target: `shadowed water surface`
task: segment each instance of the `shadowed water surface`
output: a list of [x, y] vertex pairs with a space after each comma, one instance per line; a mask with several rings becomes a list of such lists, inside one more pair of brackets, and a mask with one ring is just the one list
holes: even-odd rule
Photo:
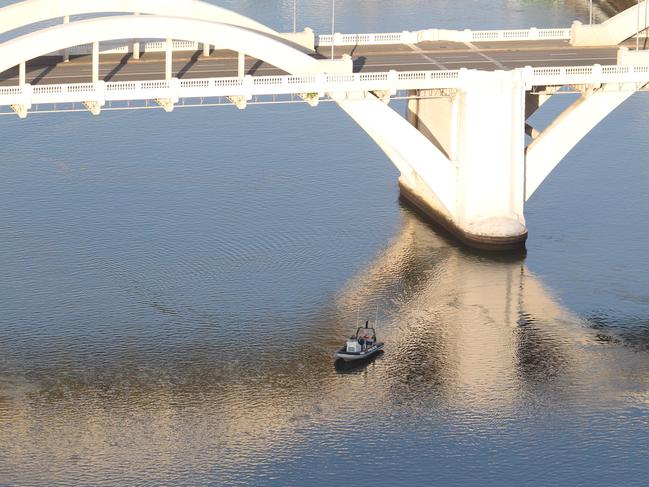
[[[649, 167], [646, 137], [647, 96], [637, 95], [609, 117], [570, 154], [527, 205], [530, 240], [527, 255], [496, 258], [460, 248], [399, 203], [395, 169], [368, 137], [334, 105], [233, 108], [115, 113], [2, 118], [4, 143], [0, 152], [0, 485], [199, 485], [330, 485], [337, 482], [365, 485], [644, 485], [647, 474], [649, 375], [649, 261], [646, 256], [649, 214]], [[381, 31], [428, 27], [555, 26], [587, 13], [578, 2], [494, 2], [487, 11], [483, 2], [338, 2], [341, 31]], [[386, 353], [368, 364], [336, 368], [331, 355], [360, 319], [373, 319], [378, 305], [380, 337], [387, 343]], [[223, 2], [282, 31], [291, 28], [292, 2]], [[326, 31], [330, 4], [318, 1], [304, 8], [302, 22]], [[553, 106], [538, 119], [548, 122]]]

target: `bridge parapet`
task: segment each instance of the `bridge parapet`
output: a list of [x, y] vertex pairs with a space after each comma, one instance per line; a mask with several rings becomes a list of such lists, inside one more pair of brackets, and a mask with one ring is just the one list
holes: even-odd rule
[[408, 31], [388, 33], [337, 34], [331, 35], [321, 35], [316, 38], [315, 45], [321, 47], [338, 46], [386, 45], [405, 44], [414, 44], [427, 41], [445, 41], [465, 43], [470, 42], [503, 42], [522, 41], [555, 40], [569, 41], [571, 37], [571, 28], [555, 28], [545, 29], [531, 28], [526, 29], [482, 30], [472, 30], [428, 29], [416, 31]]
[[[262, 76], [228, 77], [178, 80], [173, 83], [165, 80], [141, 81], [126, 81], [89, 83], [11, 86], [0, 88], [0, 106], [74, 103], [92, 100], [116, 101], [151, 100], [160, 98], [173, 99], [200, 97], [210, 98], [243, 96], [250, 100], [253, 96], [316, 94], [319, 99], [333, 93], [339, 99], [347, 93], [370, 92], [385, 92], [391, 94], [413, 90], [423, 90], [466, 89], [472, 70], [461, 69], [449, 71], [433, 70], [429, 71], [353, 73], [347, 72], [323, 74]], [[549, 86], [617, 84], [639, 88], [649, 82], [649, 58], [645, 57], [647, 64], [635, 66], [631, 65], [554, 67], [529, 67], [516, 70], [526, 90]]]

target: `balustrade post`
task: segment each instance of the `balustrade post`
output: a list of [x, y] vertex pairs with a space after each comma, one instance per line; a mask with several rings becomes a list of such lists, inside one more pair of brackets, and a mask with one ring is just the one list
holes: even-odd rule
[[203, 56], [205, 57], [209, 57], [210, 55], [210, 44], [206, 42], [204, 43], [203, 44]]
[[241, 78], [245, 76], [245, 54], [239, 51], [238, 56], [238, 77]]
[[396, 95], [398, 86], [398, 72], [395, 70], [390, 70], [388, 74], [389, 92], [391, 96], [392, 96]]
[[595, 88], [599, 88], [602, 84], [602, 80], [603, 70], [601, 65], [599, 64], [594, 64], [592, 70], [592, 83]]

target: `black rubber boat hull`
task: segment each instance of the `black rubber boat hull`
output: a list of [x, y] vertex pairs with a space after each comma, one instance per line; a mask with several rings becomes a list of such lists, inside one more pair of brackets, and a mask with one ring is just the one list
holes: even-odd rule
[[364, 352], [355, 353], [346, 351], [346, 347], [341, 348], [336, 354], [336, 357], [343, 360], [347, 362], [362, 360], [369, 358], [373, 356], [382, 351], [384, 347], [384, 343], [379, 343]]

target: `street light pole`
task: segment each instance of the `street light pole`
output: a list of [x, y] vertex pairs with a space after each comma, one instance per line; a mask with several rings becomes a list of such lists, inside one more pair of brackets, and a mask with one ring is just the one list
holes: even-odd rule
[[335, 0], [332, 0], [332, 37], [331, 58], [333, 61], [334, 57], [334, 46], [335, 26]]
[[589, 13], [589, 24], [592, 24], [593, 22], [593, 0], [590, 0]]
[[645, 34], [644, 37], [645, 41], [644, 43], [644, 47], [646, 50], [647, 46], [647, 1], [645, 0], [644, 7], [644, 28], [643, 30]]
[[294, 0], [293, 3], [293, 8], [294, 6], [293, 13], [293, 30], [294, 34], [296, 32], [296, 28], [297, 10], [297, 0]]
[[640, 50], [639, 49], [639, 44], [640, 24], [640, 0], [637, 0], [637, 22], [636, 43], [636, 51]]

